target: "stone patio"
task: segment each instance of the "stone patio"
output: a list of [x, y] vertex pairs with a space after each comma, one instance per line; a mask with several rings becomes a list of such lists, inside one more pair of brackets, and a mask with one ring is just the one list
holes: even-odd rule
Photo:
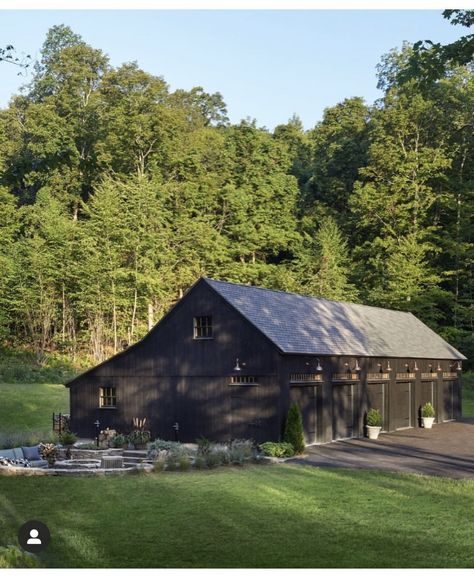
[[316, 445], [306, 448], [307, 457], [290, 461], [292, 462], [319, 467], [361, 468], [442, 476], [454, 478], [474, 478], [474, 419], [463, 419], [463, 420], [433, 425], [433, 429], [410, 429], [389, 433], [382, 433], [377, 441], [366, 439], [351, 439], [323, 445]]

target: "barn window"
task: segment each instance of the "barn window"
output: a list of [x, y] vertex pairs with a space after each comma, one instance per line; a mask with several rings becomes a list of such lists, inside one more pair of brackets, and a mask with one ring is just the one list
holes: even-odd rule
[[258, 384], [258, 378], [254, 376], [231, 376], [230, 379], [230, 384], [235, 385], [254, 385]]
[[212, 318], [211, 316], [199, 316], [194, 318], [194, 339], [205, 339], [213, 337]]
[[99, 405], [101, 407], [116, 407], [116, 387], [100, 387], [99, 392], [100, 390]]

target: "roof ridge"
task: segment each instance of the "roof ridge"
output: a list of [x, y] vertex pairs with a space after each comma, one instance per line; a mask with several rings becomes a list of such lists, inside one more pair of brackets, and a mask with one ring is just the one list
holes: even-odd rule
[[382, 307], [380, 306], [375, 306], [354, 302], [335, 300], [315, 296], [280, 290], [272, 289], [254, 285], [227, 281], [223, 280], [216, 280], [211, 278], [203, 277], [204, 280], [219, 284], [225, 284], [247, 288], [251, 288], [267, 292], [271, 292], [281, 294], [297, 296], [302, 298], [306, 298], [339, 304], [345, 304], [350, 306], [354, 306], [372, 309], [394, 312], [399, 314], [410, 315], [419, 320], [411, 311], [405, 311]]

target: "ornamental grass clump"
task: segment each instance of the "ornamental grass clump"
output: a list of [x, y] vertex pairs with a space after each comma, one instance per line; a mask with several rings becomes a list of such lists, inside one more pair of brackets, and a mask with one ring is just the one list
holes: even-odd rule
[[295, 454], [300, 454], [304, 451], [305, 447], [302, 419], [301, 413], [299, 407], [295, 402], [290, 407], [288, 412], [286, 424], [283, 438], [284, 442], [290, 443], [293, 447]]

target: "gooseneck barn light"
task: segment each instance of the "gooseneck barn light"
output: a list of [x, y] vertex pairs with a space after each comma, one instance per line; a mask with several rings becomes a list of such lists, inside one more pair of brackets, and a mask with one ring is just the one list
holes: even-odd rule
[[317, 362], [316, 371], [318, 372], [322, 372], [323, 369], [320, 362], [320, 360], [318, 357]]

